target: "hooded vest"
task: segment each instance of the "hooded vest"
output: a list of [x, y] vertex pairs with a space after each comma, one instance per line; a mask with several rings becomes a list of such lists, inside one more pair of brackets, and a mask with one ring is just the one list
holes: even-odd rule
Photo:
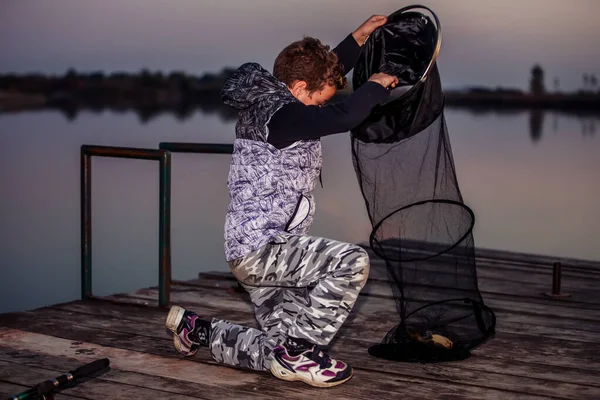
[[267, 142], [269, 132], [267, 126], [273, 114], [286, 104], [297, 101], [285, 85], [256, 63], [248, 63], [241, 66], [225, 84], [221, 94], [224, 103], [238, 109], [238, 119], [231, 163], [228, 178], [230, 201], [227, 211], [225, 225], [225, 254], [227, 262], [241, 258], [273, 241], [274, 237], [283, 233], [306, 234], [311, 226], [315, 210], [315, 203], [312, 193], [321, 171], [322, 161], [320, 140], [299, 141], [284, 149], [278, 149]]

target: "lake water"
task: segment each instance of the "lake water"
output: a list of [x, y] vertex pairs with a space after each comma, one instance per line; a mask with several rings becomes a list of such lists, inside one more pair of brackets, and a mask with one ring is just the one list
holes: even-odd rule
[[[182, 121], [170, 115], [158, 116], [143, 124], [135, 113], [82, 112], [73, 121], [56, 111], [0, 115], [0, 181], [3, 187], [0, 202], [0, 312], [27, 309], [77, 299], [80, 293], [80, 145], [86, 144], [156, 148], [161, 141], [232, 143], [234, 136], [234, 121], [226, 121], [216, 114], [197, 113]], [[553, 114], [533, 115], [526, 111], [508, 114], [480, 114], [450, 109], [446, 113], [459, 182], [465, 201], [476, 213], [475, 244], [480, 247], [595, 260], [600, 260], [600, 137], [600, 120]], [[99, 295], [132, 290], [158, 284], [158, 163], [150, 161], [93, 158], [93, 200], [92, 204], [93, 238], [93, 292]], [[223, 255], [223, 226], [228, 197], [226, 182], [230, 155], [173, 154], [172, 186], [172, 264], [174, 279], [194, 279], [200, 271], [227, 270]], [[366, 242], [370, 228], [351, 161], [350, 140], [346, 133], [323, 139], [323, 187], [315, 191], [318, 207], [312, 234], [352, 242]]]

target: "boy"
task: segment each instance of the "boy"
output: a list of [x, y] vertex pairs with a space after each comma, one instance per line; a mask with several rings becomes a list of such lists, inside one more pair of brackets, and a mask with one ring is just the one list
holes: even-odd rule
[[242, 65], [222, 89], [222, 97], [225, 103], [239, 110], [233, 156], [228, 179], [230, 198], [225, 227], [225, 254], [233, 274], [250, 295], [261, 330], [240, 326], [224, 320], [202, 320], [192, 312], [176, 306], [170, 309], [166, 325], [174, 334], [174, 347], [185, 356], [194, 355], [201, 345], [209, 346], [213, 359], [226, 364], [263, 371], [269, 370], [279, 379], [303, 381], [313, 386], [330, 387], [346, 382], [354, 375], [352, 367], [325, 354], [320, 348], [331, 341], [347, 317], [368, 277], [369, 263], [367, 253], [358, 246], [306, 235], [312, 222], [315, 206], [312, 193], [321, 171], [321, 154], [320, 137], [348, 131], [366, 118], [373, 107], [390, 96], [387, 88], [395, 86], [397, 78], [384, 74], [377, 74], [341, 103], [325, 106], [326, 102], [347, 83], [344, 77], [353, 67], [368, 36], [387, 21], [385, 16], [372, 16], [332, 51], [315, 39], [307, 38], [289, 45], [277, 57], [272, 75], [255, 63]]

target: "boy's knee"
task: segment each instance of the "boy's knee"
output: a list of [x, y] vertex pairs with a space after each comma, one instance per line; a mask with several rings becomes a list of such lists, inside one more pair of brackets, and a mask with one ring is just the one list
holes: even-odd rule
[[362, 274], [363, 278], [361, 284], [363, 287], [366, 283], [368, 279], [370, 271], [370, 262], [369, 257], [366, 251], [363, 249], [364, 254], [363, 263], [364, 261], [364, 266]]
[[369, 274], [370, 270], [370, 262], [369, 257], [367, 252], [364, 248], [357, 246], [356, 249], [356, 257], [355, 262], [353, 266], [355, 276], [357, 281], [361, 288], [365, 285], [368, 279]]

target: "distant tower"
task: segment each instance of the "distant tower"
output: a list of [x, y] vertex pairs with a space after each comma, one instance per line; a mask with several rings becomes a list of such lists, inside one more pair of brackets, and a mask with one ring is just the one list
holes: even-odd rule
[[560, 82], [558, 77], [555, 77], [554, 80], [554, 89], [557, 93], [560, 89]]
[[531, 94], [536, 95], [540, 95], [545, 93], [544, 82], [544, 72], [542, 68], [537, 64], [532, 68], [531, 73], [532, 75], [530, 83], [530, 88]]
[[589, 76], [589, 82], [591, 90], [594, 91], [597, 89], [598, 82], [596, 76], [592, 74], [592, 75]]

